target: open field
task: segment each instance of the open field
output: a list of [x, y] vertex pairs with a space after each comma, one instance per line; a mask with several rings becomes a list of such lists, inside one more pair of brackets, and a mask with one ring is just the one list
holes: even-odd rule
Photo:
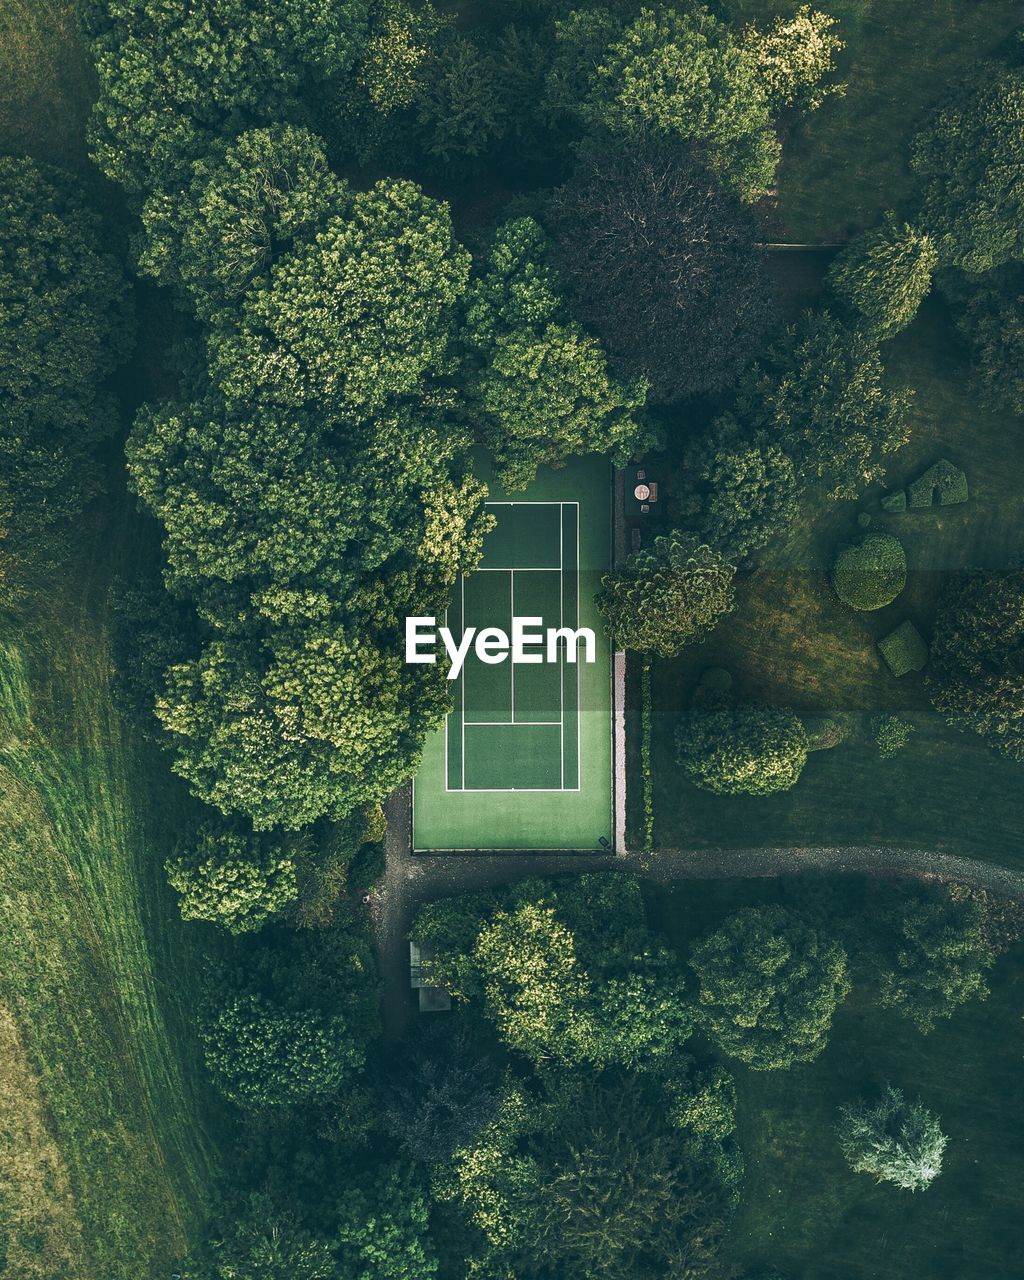
[[[1024, 431], [1012, 415], [983, 410], [971, 390], [962, 352], [952, 336], [942, 304], [930, 301], [911, 329], [886, 349], [890, 373], [916, 388], [912, 443], [892, 461], [889, 473], [894, 486], [908, 481], [939, 456], [964, 466], [972, 489], [968, 505], [895, 516], [878, 515], [878, 485], [859, 503], [821, 504], [784, 544], [770, 549], [761, 568], [740, 582], [736, 609], [702, 645], [654, 666], [655, 839], [663, 847], [890, 844], [964, 853], [1013, 867], [1024, 867], [1024, 777], [1019, 766], [994, 754], [977, 736], [949, 728], [931, 710], [922, 674], [893, 679], [881, 662], [874, 643], [909, 616], [927, 638], [947, 572], [972, 565], [999, 569], [1024, 547], [1024, 524], [1019, 477], [1024, 471]], [[733, 671], [739, 696], [768, 699], [810, 715], [841, 718], [849, 739], [833, 750], [812, 754], [797, 786], [788, 793], [765, 797], [714, 797], [681, 780], [674, 759], [674, 731], [703, 668], [720, 664]], [[836, 599], [827, 579], [834, 548], [857, 533], [856, 514], [861, 508], [875, 514], [872, 528], [890, 530], [902, 538], [911, 570], [906, 590], [892, 605], [872, 613], [856, 614]], [[890, 761], [880, 760], [869, 732], [872, 714], [898, 711], [918, 727], [907, 749]], [[634, 761], [632, 800], [639, 800]]]
[[[0, 1117], [0, 1129], [19, 1151], [22, 1233], [36, 1241], [38, 1274], [54, 1277], [67, 1250], [76, 1256], [72, 1276], [103, 1280], [165, 1277], [200, 1221], [215, 1173], [207, 1103], [189, 1011], [195, 997], [202, 933], [182, 927], [161, 867], [186, 799], [151, 752], [129, 737], [111, 706], [103, 604], [111, 565], [140, 539], [126, 502], [96, 508], [82, 539], [79, 562], [62, 577], [62, 587], [40, 590], [29, 623], [0, 642], [0, 879], [4, 887], [4, 911], [0, 920], [0, 966], [6, 1035], [24, 1051], [2, 1056], [3, 1087], [26, 1099], [17, 1116]], [[44, 1198], [27, 1173], [51, 1169]]]
[[[848, 45], [839, 58], [840, 77], [848, 85], [845, 96], [831, 98], [816, 112], [797, 125], [786, 140], [778, 182], [779, 222], [790, 239], [812, 242], [842, 240], [876, 222], [887, 208], [899, 209], [913, 195], [908, 146], [931, 106], [967, 68], [1006, 39], [1020, 25], [1019, 7], [1004, 0], [916, 0], [911, 5], [897, 0], [825, 0], [813, 6], [839, 18], [838, 34]], [[732, 16], [765, 25], [778, 14], [798, 9], [799, 0], [728, 0], [727, 9]]]
[[[1020, 1013], [1024, 989], [1024, 955], [1019, 948], [1000, 960], [991, 976], [991, 998], [969, 1004], [926, 1036], [856, 990], [836, 1018], [829, 1046], [817, 1061], [785, 1071], [757, 1073], [730, 1062], [740, 1092], [739, 1138], [748, 1165], [744, 1197], [730, 1234], [728, 1252], [737, 1265], [770, 1265], [794, 1280], [983, 1280], [1015, 1274], [1024, 1245], [1024, 1225], [1019, 1210], [1019, 1188], [1024, 1177], [1024, 1120], [1016, 1103], [1024, 1034]], [[942, 1174], [924, 1194], [904, 1192], [848, 1170], [832, 1134], [838, 1106], [877, 1089], [887, 1080], [938, 1113], [949, 1140]], [[725, 916], [745, 905], [787, 898], [786, 881], [689, 882], [668, 888], [645, 886], [652, 917], [684, 955], [692, 940], [711, 932]], [[863, 890], [857, 878], [833, 881], [854, 898]]]

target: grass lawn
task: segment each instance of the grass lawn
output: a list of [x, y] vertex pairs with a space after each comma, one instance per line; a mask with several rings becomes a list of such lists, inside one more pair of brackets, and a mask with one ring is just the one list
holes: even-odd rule
[[[991, 998], [965, 1006], [926, 1037], [856, 990], [836, 1018], [829, 1046], [819, 1060], [787, 1071], [759, 1073], [730, 1062], [739, 1090], [739, 1138], [747, 1164], [746, 1190], [728, 1241], [729, 1260], [745, 1266], [772, 1265], [792, 1280], [982, 1280], [1017, 1274], [1024, 1245], [1024, 1223], [1019, 1208], [1019, 1189], [1024, 1178], [1024, 1117], [1019, 1106], [1019, 1074], [1024, 1045], [1024, 954], [1019, 948], [999, 961], [990, 978]], [[849, 1171], [832, 1134], [838, 1106], [861, 1095], [872, 1095], [888, 1080], [936, 1112], [949, 1139], [941, 1175], [925, 1193], [913, 1194]], [[735, 909], [786, 895], [785, 882], [688, 882], [666, 889], [646, 886], [653, 923], [660, 925], [682, 953]]]
[[196, 997], [201, 932], [182, 926], [161, 868], [187, 798], [155, 754], [127, 735], [110, 702], [104, 604], [110, 573], [140, 542], [137, 521], [125, 500], [95, 508], [81, 533], [77, 559], [54, 585], [41, 586], [28, 622], [0, 634], [0, 875], [5, 901], [0, 921], [0, 1030], [12, 1051], [0, 1055], [0, 1095], [23, 1099], [21, 1106], [0, 1108], [0, 1137], [18, 1157], [11, 1186], [0, 1180], [0, 1236], [7, 1232], [7, 1255], [18, 1276], [71, 1276], [97, 1280], [164, 1279], [200, 1224], [215, 1174], [210, 1107], [189, 1015]]
[[[736, 609], [705, 642], [673, 660], [655, 663], [653, 678], [656, 842], [663, 847], [892, 844], [962, 853], [1014, 867], [1024, 867], [1024, 770], [994, 753], [976, 736], [949, 728], [931, 710], [922, 674], [892, 678], [877, 653], [875, 642], [909, 617], [928, 638], [939, 593], [949, 571], [972, 565], [1000, 568], [1024, 547], [1021, 477], [1024, 473], [1024, 426], [1011, 415], [982, 410], [968, 385], [965, 364], [940, 301], [928, 302], [913, 326], [886, 349], [891, 376], [917, 388], [912, 443], [893, 460], [888, 473], [894, 485], [907, 482], [940, 456], [964, 466], [971, 486], [971, 501], [960, 507], [890, 516], [878, 513], [878, 485], [859, 503], [811, 504], [807, 522], [765, 555], [763, 565], [740, 580]], [[733, 672], [738, 695], [792, 706], [803, 714], [840, 718], [847, 729], [847, 741], [832, 751], [813, 753], [797, 786], [788, 793], [766, 797], [715, 797], [683, 781], [674, 759], [674, 731], [702, 671], [713, 664]], [[857, 511], [873, 513], [872, 529], [894, 531], [906, 546], [910, 572], [907, 588], [893, 604], [873, 613], [853, 613], [834, 596], [827, 575], [835, 546], [858, 535]], [[890, 761], [880, 761], [868, 730], [872, 714], [898, 711], [918, 729], [905, 751]], [[632, 829], [638, 830], [636, 760], [632, 760]], [[638, 733], [632, 732], [633, 755], [638, 751]]]
[[[912, 176], [909, 169], [909, 144], [929, 110], [965, 70], [1007, 38], [1021, 23], [1018, 8], [1004, 0], [845, 0], [824, 0], [815, 6], [839, 19], [838, 34], [847, 43], [839, 58], [840, 77], [848, 86], [845, 96], [833, 98], [793, 129], [785, 142], [778, 182], [779, 219], [785, 234], [797, 241], [818, 242], [842, 240], [876, 222], [884, 209], [899, 208], [912, 197]], [[797, 9], [799, 0], [730, 0], [726, 8], [736, 20], [754, 20], [765, 26], [779, 13]]]

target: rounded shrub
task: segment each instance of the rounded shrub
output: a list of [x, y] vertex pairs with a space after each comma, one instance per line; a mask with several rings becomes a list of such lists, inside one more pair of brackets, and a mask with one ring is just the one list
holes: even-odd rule
[[906, 584], [907, 564], [904, 548], [898, 538], [889, 534], [869, 534], [856, 543], [842, 546], [836, 558], [832, 573], [833, 586], [840, 599], [852, 608], [862, 611], [869, 611], [881, 608], [895, 600]]
[[734, 794], [765, 795], [787, 790], [797, 783], [811, 745], [802, 719], [792, 711], [758, 704], [714, 705], [705, 707], [698, 703], [677, 729], [677, 754], [679, 762], [691, 782], [703, 790], [722, 795]]

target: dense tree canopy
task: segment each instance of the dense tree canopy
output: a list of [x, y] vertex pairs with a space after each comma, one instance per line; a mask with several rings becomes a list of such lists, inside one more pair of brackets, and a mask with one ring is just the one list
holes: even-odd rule
[[90, 451], [117, 427], [116, 403], [103, 384], [128, 353], [132, 337], [132, 308], [123, 269], [103, 241], [98, 217], [90, 210], [76, 181], [55, 171], [39, 169], [31, 160], [0, 157], [0, 414], [0, 524], [6, 526], [5, 554], [15, 559], [37, 547], [40, 536], [51, 533], [76, 515], [99, 481]]
[[654, 139], [641, 139], [624, 146], [590, 146], [581, 156], [571, 181], [553, 194], [552, 215], [558, 242], [557, 263], [580, 302], [582, 317], [597, 330], [615, 361], [626, 371], [644, 373], [654, 400], [669, 401], [721, 389], [731, 384], [756, 352], [773, 312], [772, 294], [759, 251], [754, 249], [755, 220], [700, 161], [683, 150]]
[[713, 703], [694, 707], [679, 725], [676, 738], [678, 759], [685, 773], [697, 787], [718, 794], [765, 795], [787, 790], [797, 783], [811, 745], [804, 722], [791, 710], [751, 703]]
[[704, 1026], [722, 1050], [758, 1070], [780, 1069], [816, 1058], [825, 1047], [834, 1012], [850, 992], [846, 953], [838, 942], [805, 922], [798, 914], [779, 906], [745, 908], [728, 919], [719, 931], [694, 946], [690, 961], [699, 981], [697, 1009]]
[[772, 349], [765, 361], [750, 368], [741, 385], [736, 415], [749, 427], [764, 432], [790, 456], [802, 482], [822, 484], [832, 497], [855, 498], [869, 484], [885, 475], [882, 459], [907, 443], [910, 393], [886, 386], [877, 341], [861, 330], [847, 328], [827, 311], [805, 314]]
[[931, 286], [933, 272], [939, 257], [931, 239], [907, 223], [900, 223], [890, 215], [880, 227], [863, 233], [852, 241], [834, 261], [829, 270], [828, 278], [834, 293], [855, 319], [879, 338], [889, 338], [910, 324]]
[[745, 433], [732, 414], [725, 414], [688, 442], [670, 488], [672, 516], [729, 558], [742, 559], [791, 526], [799, 514], [796, 477], [790, 457], [764, 433]]
[[675, 531], [655, 539], [653, 546], [634, 553], [615, 571], [605, 576], [596, 602], [606, 620], [606, 629], [616, 647], [671, 656], [679, 652], [685, 644], [703, 638], [733, 606], [733, 578], [736, 570], [717, 552], [697, 542], [693, 536]]
[[923, 202], [922, 229], [932, 238], [943, 263], [977, 273], [1024, 256], [1024, 69], [988, 62], [955, 88], [914, 141], [912, 164], [920, 185]]
[[1024, 414], [1024, 266], [1013, 263], [979, 277], [965, 276], [948, 290], [955, 308], [957, 328], [971, 346], [975, 374], [985, 400], [995, 408], [1007, 408], [1017, 414]]
[[928, 686], [935, 708], [957, 726], [982, 734], [992, 746], [1014, 759], [1024, 760], [1024, 569], [1001, 572], [976, 572], [952, 578], [941, 599], [934, 630]]

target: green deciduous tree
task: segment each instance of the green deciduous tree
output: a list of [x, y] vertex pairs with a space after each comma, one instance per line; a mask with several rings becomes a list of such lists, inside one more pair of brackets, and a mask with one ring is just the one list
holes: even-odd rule
[[911, 163], [919, 181], [923, 202], [922, 229], [932, 238], [943, 263], [977, 273], [1024, 256], [1024, 69], [987, 62], [955, 88], [914, 141]]
[[364, 1047], [354, 1039], [342, 1016], [284, 1009], [262, 996], [246, 995], [229, 999], [210, 1019], [203, 1031], [204, 1056], [215, 1083], [226, 1098], [244, 1107], [258, 1108], [294, 1103], [322, 1101], [338, 1093], [352, 1073], [364, 1063]]
[[994, 748], [1016, 760], [1024, 760], [1024, 569], [1001, 572], [973, 572], [952, 579], [944, 590], [935, 624], [928, 686], [934, 707], [954, 725], [980, 733]]
[[216, 1225], [207, 1243], [188, 1257], [182, 1265], [182, 1280], [240, 1280], [244, 1277], [262, 1280], [336, 1280], [334, 1252], [326, 1240], [313, 1235], [298, 1222], [295, 1214], [282, 1208], [268, 1195], [256, 1193], [240, 1205], [229, 1219]]
[[368, 1190], [353, 1186], [343, 1197], [339, 1209], [336, 1280], [428, 1280], [437, 1273], [438, 1264], [429, 1234], [429, 1203], [426, 1190], [415, 1174], [399, 1165], [387, 1165], [379, 1170]]
[[947, 1141], [939, 1126], [938, 1118], [919, 1103], [909, 1102], [899, 1089], [887, 1084], [882, 1097], [875, 1106], [862, 1101], [841, 1108], [837, 1131], [843, 1154], [854, 1171], [872, 1174], [880, 1181], [888, 1181], [903, 1189], [914, 1191], [926, 1189], [941, 1171], [942, 1157]]
[[733, 580], [735, 569], [717, 553], [687, 534], [676, 531], [655, 539], [653, 547], [632, 554], [616, 572], [605, 576], [596, 601], [606, 620], [606, 628], [616, 647], [671, 656], [679, 652], [685, 644], [704, 637], [733, 606]]
[[717, 794], [767, 795], [790, 789], [799, 779], [810, 748], [810, 739], [803, 721], [793, 711], [754, 703], [718, 704], [714, 702], [709, 706], [694, 707], [678, 727], [676, 740], [679, 763], [694, 785]]
[[498, 89], [496, 61], [491, 52], [469, 36], [452, 34], [425, 62], [419, 74], [415, 102], [418, 126], [422, 145], [426, 153], [448, 167], [459, 167], [484, 155], [502, 138], [506, 127], [506, 119]]
[[965, 276], [948, 291], [955, 307], [957, 328], [972, 349], [974, 372], [985, 400], [997, 409], [1006, 408], [1017, 414], [1024, 414], [1024, 266], [1014, 263], [977, 277]]
[[855, 498], [869, 484], [885, 475], [881, 459], [907, 443], [910, 392], [887, 387], [876, 340], [861, 330], [847, 328], [828, 312], [806, 313], [771, 351], [767, 359], [751, 368], [742, 380], [736, 414], [751, 429], [763, 431], [791, 457], [803, 483], [821, 483], [832, 497]]
[[255, 931], [294, 900], [298, 893], [295, 843], [255, 835], [241, 826], [234, 827], [209, 819], [201, 825], [190, 841], [180, 843], [166, 867], [170, 884], [180, 894], [180, 908], [183, 918], [212, 921], [236, 934]]
[[834, 60], [845, 44], [835, 34], [836, 19], [805, 4], [789, 17], [780, 17], [764, 32], [752, 24], [744, 33], [743, 42], [755, 60], [759, 80], [773, 112], [793, 108], [807, 111], [816, 109], [830, 96], [844, 92], [845, 85], [824, 82], [834, 69]]
[[40, 541], [64, 527], [98, 486], [98, 472], [91, 458], [92, 449], [117, 427], [116, 403], [103, 384], [128, 353], [132, 337], [131, 301], [122, 267], [102, 242], [99, 222], [74, 179], [39, 167], [27, 159], [0, 157], [0, 408], [0, 525], [5, 526], [5, 554], [14, 560], [39, 550]]
[[571, 180], [552, 195], [552, 214], [558, 246], [557, 262], [581, 306], [581, 317], [599, 333], [619, 367], [647, 377], [653, 399], [666, 402], [721, 389], [733, 382], [755, 353], [773, 314], [773, 294], [763, 267], [763, 254], [754, 247], [756, 220], [696, 157], [662, 139], [640, 138], [623, 145], [593, 144], [583, 150]]
[[758, 1070], [786, 1069], [795, 1062], [811, 1061], [824, 1049], [834, 1013], [850, 991], [846, 952], [836, 940], [806, 923], [801, 916], [780, 906], [746, 908], [728, 919], [721, 929], [693, 947], [690, 961], [699, 981], [697, 1009], [705, 1028], [722, 1050]]
[[923, 1033], [931, 1030], [939, 1019], [950, 1017], [957, 1007], [973, 998], [984, 998], [989, 994], [984, 972], [993, 963], [994, 955], [984, 935], [985, 916], [980, 903], [970, 900], [955, 901], [945, 892], [935, 895], [902, 892], [890, 905], [883, 916], [884, 930], [880, 949], [875, 958], [882, 1003], [911, 1019]]
[[834, 293], [855, 320], [880, 339], [892, 337], [911, 323], [930, 287], [939, 256], [931, 239], [907, 223], [900, 223], [890, 214], [881, 226], [863, 233], [852, 241], [835, 260], [829, 270], [828, 279]]
[[688, 442], [670, 490], [670, 507], [673, 517], [727, 557], [741, 559], [758, 549], [772, 537], [793, 525], [799, 514], [796, 477], [791, 459], [765, 433], [746, 434], [730, 413], [717, 418], [708, 429]]

